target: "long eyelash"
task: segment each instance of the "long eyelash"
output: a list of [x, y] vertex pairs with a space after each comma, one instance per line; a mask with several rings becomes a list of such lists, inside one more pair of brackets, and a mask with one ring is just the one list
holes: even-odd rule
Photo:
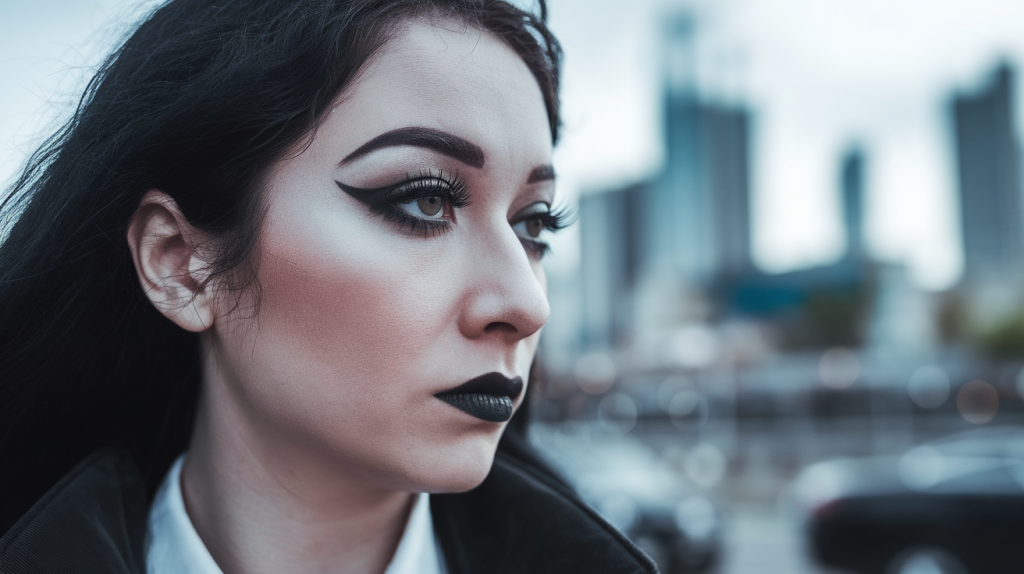
[[414, 175], [410, 173], [405, 180], [389, 186], [370, 189], [355, 188], [336, 181], [337, 185], [350, 196], [366, 204], [373, 211], [383, 216], [385, 220], [400, 224], [401, 229], [408, 228], [409, 232], [415, 233], [422, 232], [425, 237], [436, 236], [450, 229], [450, 222], [443, 220], [426, 220], [409, 214], [397, 207], [398, 204], [423, 198], [437, 196], [444, 198], [453, 209], [468, 206], [470, 199], [466, 183], [456, 174], [449, 174], [441, 170], [434, 171], [426, 170]]
[[[415, 175], [410, 175], [406, 180], [382, 189], [392, 195], [389, 199], [397, 203], [433, 196], [441, 196], [448, 200], [452, 208], [460, 208], [469, 205], [469, 196], [467, 183], [456, 174], [450, 174], [441, 170], [434, 171], [427, 170]], [[436, 182], [442, 182], [444, 186], [439, 186]]]
[[[540, 219], [546, 229], [552, 232], [556, 232], [569, 226], [575, 223], [577, 216], [576, 210], [567, 203], [549, 212], [535, 214], [526, 219]], [[551, 249], [550, 244], [544, 241], [523, 238], [522, 241], [529, 247], [540, 260], [551, 253]]]
[[545, 226], [549, 231], [556, 232], [572, 225], [576, 222], [577, 216], [576, 209], [567, 204], [563, 204], [552, 211], [543, 215]]

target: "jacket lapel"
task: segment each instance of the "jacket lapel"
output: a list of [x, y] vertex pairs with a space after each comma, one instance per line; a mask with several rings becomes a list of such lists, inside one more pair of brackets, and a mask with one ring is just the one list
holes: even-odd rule
[[144, 537], [147, 521], [147, 501], [141, 476], [127, 453], [116, 450], [104, 450], [91, 455], [67, 475], [30, 509], [0, 540], [0, 572], [6, 574], [39, 573], [86, 573], [145, 574], [144, 551]]

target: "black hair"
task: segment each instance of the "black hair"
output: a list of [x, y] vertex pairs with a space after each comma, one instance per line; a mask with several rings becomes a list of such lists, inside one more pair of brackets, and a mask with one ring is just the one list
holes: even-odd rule
[[255, 263], [262, 212], [261, 191], [269, 167], [303, 142], [365, 62], [411, 17], [449, 18], [491, 33], [516, 51], [537, 79], [547, 108], [552, 139], [557, 140], [559, 45], [545, 26], [546, 5], [540, 0], [536, 15], [500, 0], [172, 0], [154, 10], [128, 39], [98, 68], [70, 120], [32, 156], [0, 207], [0, 229], [10, 227], [0, 251], [0, 533], [4, 532], [47, 488], [90, 452], [110, 444], [128, 449], [141, 467], [151, 493], [174, 457], [188, 445], [201, 376], [198, 338], [161, 316], [147, 300], [136, 278], [126, 239], [128, 223], [148, 189], [159, 189], [173, 198], [191, 224], [216, 238], [216, 256], [209, 276], [229, 278], [231, 286], [257, 288]]

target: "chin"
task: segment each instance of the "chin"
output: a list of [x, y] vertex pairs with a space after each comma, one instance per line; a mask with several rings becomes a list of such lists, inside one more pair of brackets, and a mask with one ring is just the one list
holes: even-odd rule
[[403, 490], [434, 493], [455, 493], [468, 491], [480, 485], [488, 475], [492, 466], [497, 446], [497, 437], [483, 437], [477, 436], [435, 449], [425, 449], [426, 456], [413, 462], [414, 468], [409, 469], [410, 487]]

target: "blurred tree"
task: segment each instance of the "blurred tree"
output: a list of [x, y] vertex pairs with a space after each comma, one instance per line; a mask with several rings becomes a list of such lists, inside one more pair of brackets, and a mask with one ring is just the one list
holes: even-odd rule
[[773, 322], [780, 332], [783, 347], [791, 350], [836, 347], [858, 348], [864, 343], [866, 322], [873, 299], [870, 284], [819, 287], [809, 289], [802, 304], [785, 315], [776, 317]]
[[805, 306], [805, 318], [813, 346], [830, 347], [838, 346], [856, 348], [862, 345], [864, 337], [864, 325], [871, 301], [870, 290], [864, 286], [851, 286], [846, 288], [817, 289], [810, 292]]
[[977, 343], [981, 350], [992, 359], [1001, 360], [1011, 360], [1024, 358], [1024, 307], [1009, 315], [1002, 321], [979, 337]]

